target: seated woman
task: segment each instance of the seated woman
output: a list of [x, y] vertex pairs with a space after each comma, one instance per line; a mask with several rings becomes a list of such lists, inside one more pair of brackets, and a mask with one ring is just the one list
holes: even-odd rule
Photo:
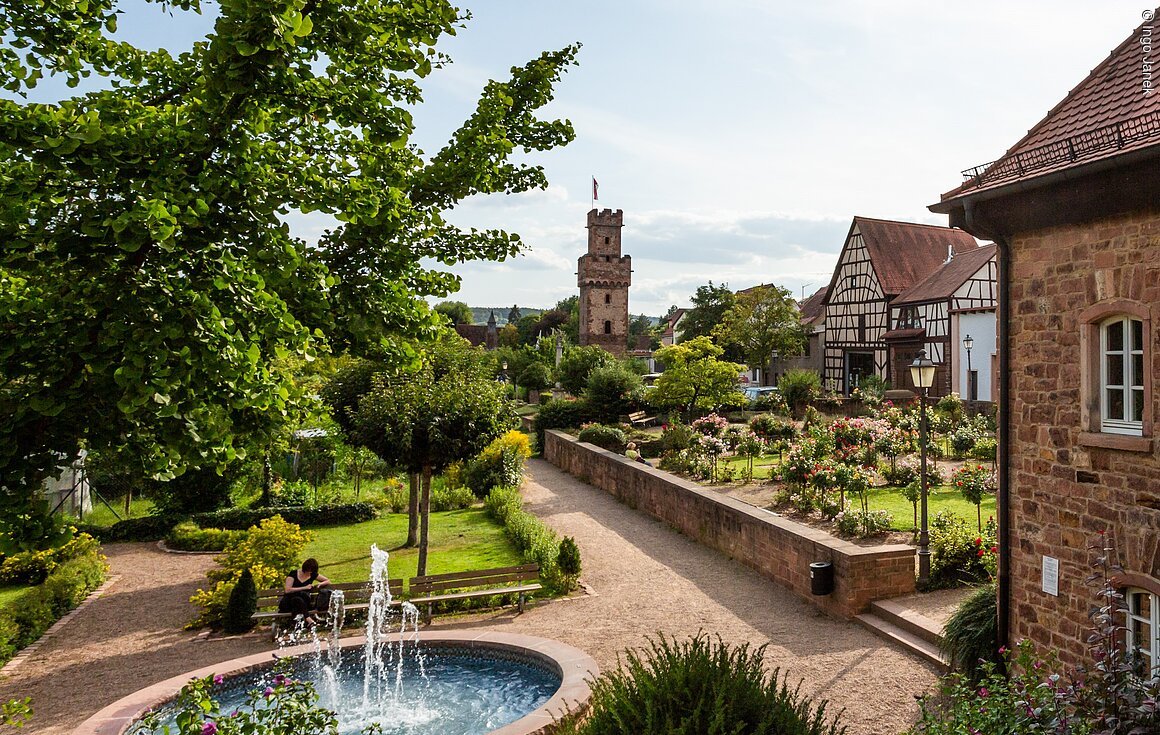
[[308, 558], [303, 563], [301, 569], [293, 572], [286, 577], [284, 584], [284, 593], [279, 602], [279, 612], [289, 613], [294, 617], [301, 615], [308, 624], [317, 622], [313, 612], [311, 593], [330, 584], [329, 580], [320, 574], [318, 562], [313, 558]]

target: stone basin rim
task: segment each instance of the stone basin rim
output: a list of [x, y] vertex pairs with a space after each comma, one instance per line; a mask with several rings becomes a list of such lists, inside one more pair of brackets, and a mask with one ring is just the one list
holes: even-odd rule
[[[598, 677], [599, 669], [594, 659], [580, 649], [555, 640], [519, 634], [487, 631], [428, 631], [406, 634], [405, 638], [433, 646], [478, 648], [521, 652], [551, 666], [561, 675], [561, 682], [555, 693], [540, 707], [488, 735], [534, 735], [545, 730], [568, 708], [575, 710], [584, 706], [591, 694], [589, 680]], [[228, 678], [271, 666], [275, 656], [292, 657], [313, 653], [313, 644], [304, 644], [279, 651], [267, 651], [221, 662], [184, 673], [143, 688], [103, 708], [72, 731], [72, 735], [124, 735], [132, 724], [149, 709], [169, 702], [189, 680], [219, 674]], [[366, 643], [365, 635], [341, 639], [340, 648], [360, 648]], [[384, 636], [386, 642], [397, 643], [401, 636], [396, 633]]]

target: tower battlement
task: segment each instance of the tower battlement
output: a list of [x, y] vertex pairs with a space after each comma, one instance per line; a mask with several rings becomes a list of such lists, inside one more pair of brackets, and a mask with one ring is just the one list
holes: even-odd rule
[[590, 228], [594, 226], [608, 226], [623, 227], [623, 209], [614, 210], [608, 209], [599, 210], [594, 208], [587, 213], [587, 226]]

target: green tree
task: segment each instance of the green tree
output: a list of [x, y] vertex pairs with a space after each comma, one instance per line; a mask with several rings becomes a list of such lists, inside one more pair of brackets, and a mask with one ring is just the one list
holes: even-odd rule
[[655, 357], [665, 364], [666, 368], [657, 381], [655, 388], [648, 393], [648, 401], [659, 408], [683, 409], [689, 416], [695, 408], [712, 410], [722, 406], [734, 406], [743, 404], [744, 398], [738, 386], [738, 377], [744, 366], [719, 359], [724, 351], [707, 337], [701, 336], [677, 344], [663, 347], [655, 352]]
[[700, 336], [710, 337], [717, 326], [735, 303], [735, 295], [726, 284], [714, 285], [711, 280], [707, 285], [699, 286], [691, 299], [693, 306], [684, 315], [681, 324], [683, 339], [688, 340]]
[[641, 377], [618, 362], [595, 368], [589, 376], [584, 394], [594, 418], [601, 423], [612, 424], [617, 423], [621, 417], [632, 410], [633, 402], [641, 387]]
[[521, 318], [521, 314], [520, 310], [517, 305], [514, 304], [508, 314], [507, 321], [510, 324], [515, 324]]
[[371, 378], [371, 390], [358, 400], [354, 420], [357, 438], [389, 464], [405, 467], [410, 472], [421, 476], [418, 575], [426, 574], [431, 485], [432, 475], [454, 462], [467, 460], [476, 455], [493, 440], [516, 423], [511, 404], [505, 399], [503, 386], [495, 380], [493, 362], [481, 349], [471, 347], [461, 338], [450, 336], [430, 347], [417, 369], [378, 373]]
[[764, 378], [773, 355], [792, 357], [803, 353], [807, 335], [802, 327], [798, 308], [791, 292], [779, 286], [762, 286], [737, 295], [733, 306], [725, 312], [712, 333], [714, 340], [724, 347], [734, 346], [751, 367], [761, 368]]
[[[458, 276], [422, 264], [509, 258], [523, 247], [517, 235], [498, 230], [462, 230], [443, 219], [443, 212], [472, 195], [545, 188], [543, 168], [513, 160], [513, 153], [549, 150], [573, 140], [571, 123], [537, 118], [578, 47], [548, 52], [486, 85], [471, 116], [439, 151], [427, 156], [410, 141], [422, 80], [447, 62], [436, 43], [461, 28], [468, 15], [444, 0], [400, 4], [371, 0], [220, 2], [213, 34], [181, 54], [136, 48], [114, 35], [118, 13], [114, 1], [32, 3], [0, 0], [0, 84], [9, 94], [0, 104], [0, 410], [0, 502], [7, 511], [27, 511], [45, 472], [83, 447], [129, 446], [145, 474], [168, 479], [193, 466], [225, 465], [245, 452], [248, 438], [277, 430], [302, 394], [277, 363], [286, 354], [307, 357], [338, 348], [414, 360], [410, 339], [432, 337], [440, 324], [422, 298], [456, 292]], [[101, 77], [101, 88], [56, 102], [28, 102], [24, 96], [45, 75], [59, 75], [73, 87], [84, 77]], [[339, 223], [313, 244], [293, 235], [282, 218], [291, 212], [325, 212]], [[177, 12], [201, 12], [200, 0], [176, 0], [165, 5]]]
[[528, 390], [530, 395], [533, 392], [539, 391], [551, 385], [551, 372], [547, 365], [541, 362], [537, 361], [528, 364], [518, 375], [518, 384]]
[[462, 324], [469, 324], [473, 323], [473, 316], [471, 308], [465, 303], [461, 301], [444, 301], [435, 305], [434, 311], [448, 319], [452, 326]]
[[586, 389], [590, 375], [597, 368], [615, 364], [616, 360], [610, 353], [598, 346], [577, 346], [566, 349], [557, 371], [557, 378], [563, 388], [573, 395], [580, 396]]

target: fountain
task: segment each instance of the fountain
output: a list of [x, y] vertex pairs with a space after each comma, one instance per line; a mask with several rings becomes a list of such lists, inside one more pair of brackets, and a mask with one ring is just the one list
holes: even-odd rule
[[420, 632], [418, 610], [408, 602], [394, 607], [387, 580], [388, 553], [372, 545], [371, 590], [363, 636], [340, 639], [346, 612], [342, 592], [335, 589], [330, 602], [328, 630], [299, 626], [284, 639], [276, 652], [249, 656], [178, 676], [130, 695], [99, 712], [74, 731], [74, 735], [115, 735], [148, 733], [133, 724], [147, 709], [164, 709], [188, 680], [221, 673], [225, 681], [214, 692], [223, 709], [240, 704], [251, 690], [264, 688], [270, 682], [275, 657], [293, 660], [294, 676], [314, 682], [320, 705], [337, 713], [341, 735], [354, 735], [374, 723], [384, 735], [525, 735], [542, 731], [563, 709], [585, 702], [589, 694], [586, 678], [597, 675], [596, 663], [583, 652], [559, 642], [513, 634], [474, 631]]

